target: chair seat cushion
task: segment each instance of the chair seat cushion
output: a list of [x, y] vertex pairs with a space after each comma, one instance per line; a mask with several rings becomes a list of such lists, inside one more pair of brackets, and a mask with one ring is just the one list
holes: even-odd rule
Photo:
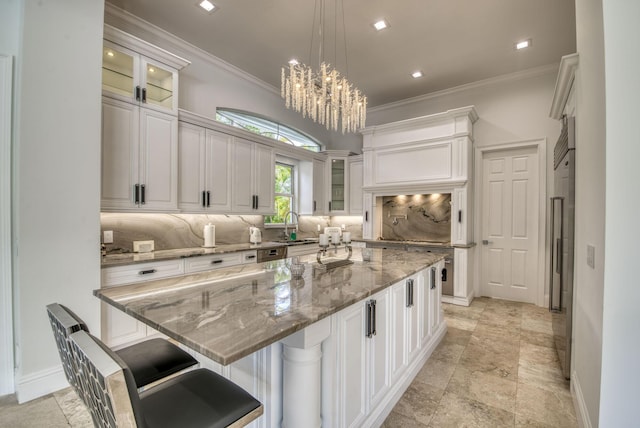
[[146, 422], [148, 427], [201, 427], [218, 428], [227, 426], [259, 407], [261, 403], [240, 387], [223, 377], [207, 369], [196, 369], [169, 380], [140, 394], [141, 404]]
[[128, 366], [133, 374], [137, 387], [139, 388], [161, 379], [197, 364], [197, 360], [177, 346], [164, 339], [155, 338], [115, 351]]

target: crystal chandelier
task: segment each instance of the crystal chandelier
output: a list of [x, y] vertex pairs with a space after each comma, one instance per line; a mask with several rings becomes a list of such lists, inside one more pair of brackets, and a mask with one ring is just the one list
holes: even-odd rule
[[[308, 117], [334, 131], [340, 129], [342, 133], [349, 132], [354, 132], [365, 126], [367, 100], [366, 96], [335, 69], [323, 61], [322, 54], [322, 35], [324, 24], [324, 0], [320, 0], [320, 14], [319, 27], [320, 41], [319, 70], [315, 71], [311, 66], [294, 62], [290, 62], [288, 67], [282, 67], [281, 80], [281, 97], [285, 99], [285, 106], [303, 114], [303, 117]], [[342, 15], [344, 27], [344, 11]], [[346, 40], [345, 42], [345, 58], [346, 56]]]

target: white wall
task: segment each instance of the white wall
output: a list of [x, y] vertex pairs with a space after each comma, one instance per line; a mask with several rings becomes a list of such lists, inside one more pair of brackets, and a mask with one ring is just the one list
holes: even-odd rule
[[279, 88], [274, 88], [259, 80], [216, 58], [212, 61], [210, 55], [185, 43], [176, 37], [114, 7], [108, 7], [104, 17], [106, 23], [165, 49], [190, 61], [191, 64], [180, 72], [179, 99], [179, 107], [208, 117], [215, 117], [216, 107], [232, 108], [254, 112], [288, 125], [316, 138], [329, 149], [339, 148], [360, 153], [362, 148], [361, 136], [357, 134], [345, 134], [329, 132], [322, 126], [285, 107]]
[[99, 231], [100, 163], [100, 105], [103, 1], [62, 0], [25, 1], [18, 58], [18, 88], [16, 108], [17, 127], [14, 142], [14, 167], [13, 224], [16, 355], [16, 392], [21, 402], [61, 388], [66, 384], [45, 309], [46, 304], [57, 301], [75, 310], [95, 332], [99, 325], [99, 304], [92, 291], [100, 286]]
[[640, 210], [640, 200], [638, 196], [640, 145], [640, 135], [636, 124], [640, 115], [640, 105], [637, 98], [640, 91], [640, 30], [637, 24], [640, 16], [640, 2], [626, 2], [603, 0], [606, 83], [606, 200], [605, 255], [602, 338], [602, 367], [599, 422], [601, 427], [618, 427], [638, 425], [638, 386], [640, 382], [640, 312], [637, 307], [640, 300], [640, 290], [637, 269], [639, 252], [637, 244], [640, 239], [640, 225], [637, 220], [637, 214]]
[[[577, 0], [576, 7], [577, 50], [579, 54], [579, 64], [576, 75], [576, 198], [574, 304], [573, 358], [572, 386], [591, 426], [597, 426], [599, 410], [602, 339], [602, 320], [605, 224], [605, 110], [604, 55], [601, 0]], [[586, 245], [595, 245], [595, 269], [586, 265]]]

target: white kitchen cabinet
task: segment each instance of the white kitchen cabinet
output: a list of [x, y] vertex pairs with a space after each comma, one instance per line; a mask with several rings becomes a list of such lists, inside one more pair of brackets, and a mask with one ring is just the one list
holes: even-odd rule
[[337, 412], [337, 425], [341, 427], [354, 427], [362, 425], [371, 408], [377, 406], [389, 388], [389, 364], [388, 360], [389, 338], [389, 291], [385, 290], [360, 303], [353, 305], [337, 314], [336, 318], [337, 332], [337, 385], [338, 391], [335, 403]]
[[440, 260], [435, 266], [430, 267], [427, 273], [430, 277], [429, 282], [430, 286], [429, 291], [430, 295], [428, 312], [429, 324], [428, 322], [430, 335], [434, 334], [443, 321], [443, 317], [441, 301], [441, 290], [442, 288], [441, 273], [444, 268], [444, 260]]
[[325, 186], [326, 168], [326, 162], [318, 159], [313, 159], [312, 163], [313, 165], [313, 215], [326, 215], [328, 206], [327, 207], [325, 194], [326, 192]]
[[353, 216], [363, 214], [363, 161], [362, 156], [354, 156], [349, 158], [349, 190], [348, 194], [349, 200], [349, 214]]
[[307, 244], [293, 245], [287, 246], [287, 257], [292, 257], [311, 254], [316, 254], [319, 249], [318, 242], [311, 242]]
[[216, 269], [238, 265], [243, 263], [243, 255], [239, 251], [234, 253], [222, 254], [216, 254], [194, 257], [184, 259], [185, 267], [185, 273], [190, 273], [206, 271]]
[[178, 207], [185, 212], [229, 213], [231, 209], [231, 190], [230, 186], [231, 158], [231, 150], [233, 137], [229, 135], [180, 121], [179, 128], [179, 178]]
[[172, 211], [177, 210], [177, 160], [178, 122], [175, 116], [139, 107], [125, 102], [103, 97], [102, 118], [102, 179], [101, 198], [103, 210]]
[[275, 153], [272, 148], [237, 137], [233, 141], [232, 156], [232, 212], [239, 214], [243, 213], [260, 214], [273, 214], [274, 210]]
[[451, 243], [454, 245], [465, 245], [470, 243], [473, 235], [472, 230], [472, 215], [471, 208], [473, 205], [471, 198], [472, 193], [468, 189], [468, 185], [454, 188], [451, 195], [451, 200], [452, 204], [451, 211]]
[[325, 194], [328, 195], [327, 204], [327, 215], [348, 215], [349, 209], [348, 205], [349, 201], [349, 165], [348, 158], [349, 152], [345, 151], [326, 151], [327, 154], [326, 171], [327, 176], [325, 182], [327, 186]]
[[374, 214], [375, 210], [374, 203], [375, 199], [374, 199], [372, 194], [366, 191], [363, 195], [363, 228], [362, 233], [363, 239], [373, 239], [373, 232]]
[[[181, 275], [185, 272], [182, 259], [143, 263], [131, 265], [110, 267], [102, 269], [102, 287], [108, 287], [147, 281]], [[155, 331], [134, 318], [106, 303], [101, 303], [101, 339], [110, 347], [121, 347], [142, 340]]]
[[422, 305], [421, 295], [422, 273], [417, 273], [391, 287], [391, 327], [392, 334], [391, 361], [391, 378], [392, 384], [404, 372], [409, 364], [415, 359], [421, 346], [420, 335], [420, 322], [421, 312], [425, 309]]
[[108, 25], [105, 25], [104, 34], [102, 77], [102, 88], [104, 96], [143, 106], [155, 110], [167, 112], [177, 115], [178, 103], [178, 72], [190, 63], [186, 60]]

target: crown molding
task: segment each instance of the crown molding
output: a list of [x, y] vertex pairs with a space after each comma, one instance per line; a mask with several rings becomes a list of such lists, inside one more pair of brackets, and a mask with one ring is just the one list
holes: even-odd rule
[[557, 119], [561, 118], [575, 77], [575, 73], [579, 63], [579, 55], [575, 52], [574, 54], [562, 56], [555, 87], [554, 94], [550, 111], [550, 117]]
[[[109, 3], [105, 1], [105, 23], [109, 17], [124, 21], [138, 30], [150, 33], [154, 38], [159, 39], [176, 47], [192, 57], [196, 57], [201, 60], [259, 87], [264, 90], [280, 97], [280, 90], [258, 78], [200, 48], [185, 41], [163, 29]], [[113, 24], [108, 24], [116, 28]]]
[[[364, 128], [359, 132], [363, 135], [370, 135], [376, 133], [388, 133], [401, 130], [420, 129], [447, 121], [455, 121], [455, 119], [464, 117], [468, 118], [472, 125], [479, 119], [475, 106], [460, 107], [462, 108], [451, 109], [444, 112], [413, 118], [403, 120], [384, 124], [371, 126]], [[459, 136], [468, 136], [470, 133], [456, 133], [452, 134], [446, 134], [448, 138]]]
[[550, 64], [490, 78], [458, 86], [394, 102], [374, 107], [368, 108], [368, 113], [383, 111], [429, 100], [450, 95], [468, 90], [496, 85], [508, 82], [532, 78], [557, 72], [558, 64]]

